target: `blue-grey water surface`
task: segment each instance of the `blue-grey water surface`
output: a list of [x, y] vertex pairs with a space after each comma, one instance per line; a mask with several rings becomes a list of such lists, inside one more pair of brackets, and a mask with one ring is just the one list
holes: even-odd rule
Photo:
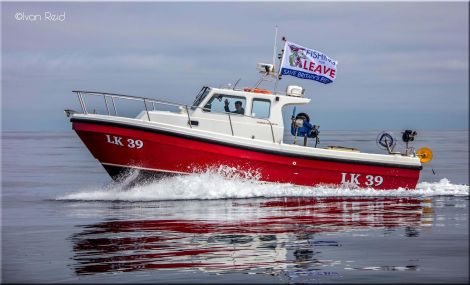
[[[146, 185], [128, 188], [114, 183], [73, 132], [60, 133], [2, 133], [2, 282], [64, 282], [241, 283], [419, 283], [468, 282], [468, 192], [468, 131], [439, 131], [419, 133], [415, 146], [429, 146], [434, 152], [434, 159], [423, 171], [416, 192], [405, 190], [383, 192], [327, 189], [256, 183], [252, 181], [242, 181], [214, 173], [169, 178]], [[380, 153], [375, 144], [377, 132], [323, 131], [320, 146], [342, 145]]]

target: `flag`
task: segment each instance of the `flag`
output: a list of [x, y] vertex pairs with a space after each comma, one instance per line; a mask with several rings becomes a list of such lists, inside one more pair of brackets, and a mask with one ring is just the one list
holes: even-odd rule
[[280, 75], [289, 75], [303, 79], [308, 79], [318, 81], [325, 84], [333, 82], [336, 77], [337, 67], [338, 62], [321, 52], [303, 47], [294, 43], [286, 41], [284, 49], [284, 52], [281, 64], [281, 68]]

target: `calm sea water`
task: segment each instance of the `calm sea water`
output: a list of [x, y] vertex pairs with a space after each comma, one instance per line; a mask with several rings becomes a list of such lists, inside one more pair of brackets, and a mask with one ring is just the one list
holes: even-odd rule
[[[63, 282], [242, 283], [367, 283], [414, 282], [420, 283], [469, 282], [468, 233], [469, 194], [468, 161], [468, 131], [420, 133], [415, 145], [431, 147], [435, 158], [423, 171], [417, 189], [413, 191], [403, 190], [379, 191], [266, 184], [234, 176], [229, 169], [221, 169], [201, 174], [175, 177], [135, 187], [113, 183], [104, 170], [92, 157], [75, 134], [71, 131], [63, 133], [2, 133], [2, 242], [1, 265], [3, 282]], [[359, 148], [363, 151], [381, 152], [375, 146], [376, 132], [322, 131], [320, 146], [339, 145]]]

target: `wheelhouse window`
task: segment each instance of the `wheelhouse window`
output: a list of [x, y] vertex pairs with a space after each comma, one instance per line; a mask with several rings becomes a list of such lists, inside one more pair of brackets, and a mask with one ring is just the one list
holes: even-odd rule
[[219, 112], [223, 113], [227, 112], [236, 114], [240, 114], [244, 115], [245, 113], [246, 101], [245, 97], [234, 96], [221, 94], [215, 94], [206, 104], [203, 110], [207, 112]]
[[208, 87], [203, 87], [199, 92], [194, 101], [191, 108], [194, 109], [199, 106], [199, 105], [206, 97], [209, 93], [210, 92], [210, 88]]
[[270, 115], [270, 110], [271, 102], [270, 100], [262, 99], [253, 99], [252, 110], [252, 117], [263, 119], [268, 119]]

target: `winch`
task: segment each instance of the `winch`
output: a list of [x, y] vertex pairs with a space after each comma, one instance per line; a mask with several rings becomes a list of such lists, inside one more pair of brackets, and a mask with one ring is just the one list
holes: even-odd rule
[[293, 113], [291, 120], [292, 120], [291, 129], [291, 134], [294, 135], [294, 144], [297, 144], [297, 137], [299, 136], [304, 137], [304, 146], [306, 146], [308, 137], [315, 138], [315, 148], [319, 142], [319, 126], [311, 124], [309, 115], [305, 113], [299, 113], [295, 116], [295, 107]]
[[391, 132], [385, 132], [380, 133], [377, 137], [376, 142], [379, 148], [386, 149], [389, 154], [400, 154], [405, 156], [409, 156], [411, 155], [419, 157], [421, 163], [426, 163], [432, 160], [433, 155], [431, 149], [427, 148], [428, 147], [423, 147], [415, 151], [414, 147], [409, 146], [409, 143], [414, 141], [415, 137], [417, 136], [417, 132], [412, 130], [406, 130], [402, 132], [402, 139], [405, 144], [405, 149], [404, 153], [397, 152], [393, 151], [396, 145], [396, 140]]

